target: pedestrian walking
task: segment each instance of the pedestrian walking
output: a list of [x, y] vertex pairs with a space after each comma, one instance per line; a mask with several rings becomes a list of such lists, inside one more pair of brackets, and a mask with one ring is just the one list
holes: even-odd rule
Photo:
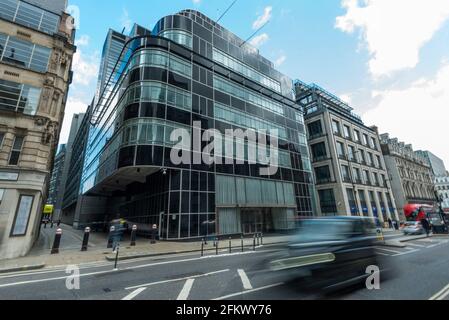
[[422, 227], [423, 227], [426, 233], [427, 237], [429, 237], [430, 231], [430, 225], [427, 219], [425, 219], [425, 218], [421, 220]]

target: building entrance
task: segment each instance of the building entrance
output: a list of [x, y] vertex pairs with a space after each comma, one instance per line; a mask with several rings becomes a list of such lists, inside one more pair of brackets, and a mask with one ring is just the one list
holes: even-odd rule
[[268, 233], [274, 231], [273, 224], [273, 219], [272, 210], [269, 208], [250, 208], [246, 209], [241, 209], [241, 215], [243, 234], [251, 234], [261, 232]]

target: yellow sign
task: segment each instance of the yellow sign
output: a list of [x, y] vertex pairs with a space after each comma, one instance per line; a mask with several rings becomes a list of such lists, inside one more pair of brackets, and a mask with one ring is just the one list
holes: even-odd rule
[[48, 215], [52, 215], [54, 210], [54, 206], [52, 205], [45, 205], [44, 208], [43, 213]]

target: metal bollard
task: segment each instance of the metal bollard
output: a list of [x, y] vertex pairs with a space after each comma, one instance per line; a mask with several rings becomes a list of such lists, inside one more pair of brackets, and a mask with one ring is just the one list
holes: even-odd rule
[[203, 237], [201, 245], [201, 257], [205, 256], [204, 255], [204, 249], [205, 241]]
[[241, 238], [241, 251], [244, 252], [244, 238], [242, 233]]
[[108, 239], [107, 248], [112, 248], [113, 246], [113, 237], [112, 235], [115, 230], [115, 228], [116, 227], [112, 226], [110, 228], [109, 236], [108, 234]]
[[137, 226], [135, 225], [133, 225], [131, 235], [131, 241], [130, 246], [136, 246], [136, 240]]
[[256, 234], [254, 234], [253, 243], [253, 251], [256, 251]]
[[261, 245], [263, 245], [263, 233], [261, 233]]
[[51, 228], [53, 228], [54, 227], [54, 223], [52, 219], [51, 224]]
[[229, 252], [231, 255], [232, 251], [232, 237], [229, 237]]
[[257, 246], [261, 245], [260, 244], [260, 233], [258, 233], [256, 234], [257, 242]]
[[219, 248], [218, 238], [215, 238], [216, 246], [216, 255], [218, 255], [218, 246]]
[[120, 243], [118, 243], [116, 249], [116, 255], [115, 259], [114, 270], [119, 270], [117, 269], [118, 259], [120, 247]]
[[88, 227], [85, 228], [85, 230], [82, 245], [81, 251], [87, 251], [88, 249], [88, 245], [89, 237], [91, 229]]
[[61, 230], [60, 228], [56, 230], [56, 234], [54, 240], [53, 246], [51, 252], [51, 254], [57, 254], [59, 253], [60, 239], [61, 241], [62, 232], [62, 228]]

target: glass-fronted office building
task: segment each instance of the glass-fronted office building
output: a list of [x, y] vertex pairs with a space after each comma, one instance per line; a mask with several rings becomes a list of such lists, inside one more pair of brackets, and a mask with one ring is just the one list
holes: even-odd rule
[[[81, 193], [86, 196], [106, 198], [103, 211], [104, 222], [120, 217], [137, 225], [140, 231], [148, 230], [154, 223], [159, 226], [160, 237], [164, 239], [194, 238], [214, 234], [220, 235], [288, 230], [294, 227], [295, 220], [300, 216], [311, 216], [313, 211], [311, 197], [313, 186], [302, 109], [295, 102], [291, 80], [276, 70], [273, 63], [259, 55], [257, 50], [201, 13], [191, 10], [186, 10], [174, 15], [165, 17], [157, 23], [151, 35], [134, 37], [128, 41], [110, 78], [113, 87], [107, 99], [98, 98], [100, 102], [93, 109], [81, 184]], [[242, 143], [246, 156], [229, 158], [221, 164], [173, 164], [171, 153], [176, 143], [171, 135], [177, 128], [194, 135], [194, 123], [201, 123], [201, 130], [215, 129], [223, 134], [230, 129], [277, 129], [279, 141], [279, 170], [271, 176], [261, 175], [260, 169], [266, 166], [258, 158], [251, 162], [248, 154], [253, 142], [236, 140], [230, 144]], [[88, 225], [93, 222], [87, 214], [79, 225]], [[192, 158], [199, 156], [192, 151]], [[203, 141], [201, 148], [208, 144]]]

